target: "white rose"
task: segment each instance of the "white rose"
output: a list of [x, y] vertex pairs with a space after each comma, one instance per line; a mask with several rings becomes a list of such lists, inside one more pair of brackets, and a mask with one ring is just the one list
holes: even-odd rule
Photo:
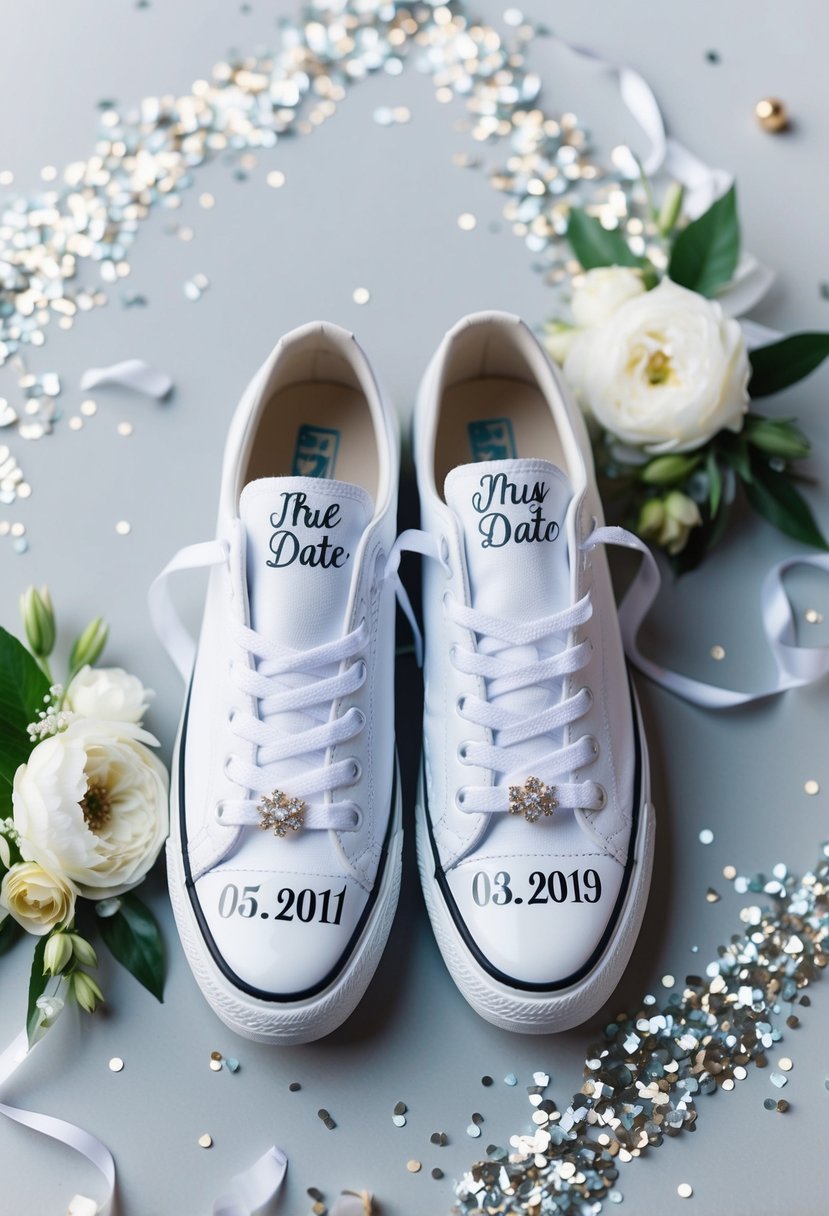
[[45, 936], [55, 926], [69, 923], [74, 915], [76, 893], [72, 885], [63, 878], [49, 872], [36, 862], [26, 861], [16, 864], [6, 873], [0, 886], [0, 907], [13, 917], [27, 932], [39, 936]]
[[607, 320], [627, 301], [646, 292], [640, 271], [630, 267], [613, 266], [594, 268], [583, 272], [574, 279], [571, 305], [574, 321], [578, 327], [590, 327], [602, 324]]
[[577, 335], [564, 366], [564, 375], [583, 405], [608, 432], [651, 453], [690, 451], [701, 446], [722, 429], [740, 432], [748, 405], [749, 362], [739, 322], [725, 317], [720, 305], [665, 279], [653, 290], [621, 305], [606, 323]]
[[145, 744], [156, 744], [154, 737], [132, 724], [75, 718], [66, 730], [39, 743], [16, 772], [13, 787], [14, 824], [20, 835], [22, 856], [70, 879], [83, 896], [94, 899], [117, 895], [137, 884], [151, 867], [167, 834], [167, 772]]
[[76, 674], [68, 686], [66, 697], [66, 707], [83, 717], [120, 722], [140, 722], [154, 694], [149, 690], [145, 689], [138, 678], [120, 668], [93, 668], [87, 665]]

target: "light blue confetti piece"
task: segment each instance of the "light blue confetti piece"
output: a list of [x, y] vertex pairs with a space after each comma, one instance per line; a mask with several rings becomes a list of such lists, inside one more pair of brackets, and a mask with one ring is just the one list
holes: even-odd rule
[[788, 1082], [788, 1077], [783, 1074], [784, 1073], [774, 1071], [770, 1075], [770, 1082], [776, 1087], [782, 1089]]
[[240, 1063], [238, 1059], [231, 1057], [226, 1057], [224, 1061], [226, 1068], [232, 1073], [236, 1073], [240, 1067]]
[[480, 1127], [473, 1123], [471, 1123], [466, 1130], [467, 1135], [471, 1138], [478, 1138], [481, 1136], [481, 1132]]
[[[504, 1078], [504, 1083], [510, 1087], [514, 1087], [518, 1084], [516, 1075], [513, 1073], [508, 1073]], [[829, 1088], [829, 1077], [827, 1080], [827, 1088]]]
[[614, 1189], [614, 1190], [609, 1191], [608, 1196], [609, 1201], [615, 1204], [619, 1204], [623, 1202], [623, 1194], [619, 1191]]
[[405, 1115], [400, 1114], [400, 1115], [392, 1115], [392, 1121], [395, 1126], [401, 1128], [406, 1126], [407, 1121]]
[[698, 838], [701, 844], [706, 845], [713, 843], [714, 837], [714, 832], [710, 829], [706, 828], [701, 830], [700, 830]]

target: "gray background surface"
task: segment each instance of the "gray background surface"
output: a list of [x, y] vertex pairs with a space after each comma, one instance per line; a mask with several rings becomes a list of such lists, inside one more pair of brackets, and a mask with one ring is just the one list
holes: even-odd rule
[[[155, 214], [141, 227], [128, 286], [146, 295], [149, 307], [125, 311], [116, 299], [65, 334], [54, 328], [30, 367], [61, 372], [64, 416], [77, 412], [81, 370], [137, 355], [171, 372], [177, 391], [166, 405], [101, 389], [98, 415], [76, 434], [60, 422], [51, 438], [13, 445], [34, 493], [3, 515], [26, 522], [31, 548], [21, 557], [0, 537], [0, 622], [15, 629], [17, 595], [28, 583], [50, 582], [67, 638], [97, 611], [113, 626], [108, 661], [132, 668], [159, 693], [149, 721], [169, 753], [182, 694], [174, 672], [151, 633], [144, 602], [148, 583], [178, 546], [211, 536], [223, 435], [239, 393], [282, 331], [307, 320], [326, 317], [354, 329], [407, 418], [419, 375], [444, 329], [469, 310], [502, 306], [537, 324], [552, 310], [552, 298], [530, 267], [534, 258], [499, 219], [502, 202], [482, 173], [453, 167], [452, 152], [480, 150], [453, 128], [462, 108], [436, 104], [430, 80], [411, 69], [397, 79], [377, 77], [351, 90], [335, 117], [314, 134], [267, 151], [244, 184], [220, 161], [204, 167], [174, 218], [196, 229], [189, 245], [164, 232], [170, 214]], [[410, 851], [406, 881], [389, 949], [363, 1004], [346, 1026], [318, 1045], [279, 1051], [234, 1039], [203, 1002], [180, 951], [160, 874], [148, 888], [169, 946], [169, 974], [163, 1007], [106, 959], [101, 966], [108, 1004], [94, 1022], [67, 1015], [8, 1087], [7, 1099], [78, 1122], [104, 1139], [117, 1157], [121, 1216], [198, 1216], [225, 1180], [276, 1141], [292, 1160], [280, 1212], [300, 1216], [311, 1208], [305, 1187], [372, 1189], [387, 1216], [438, 1216], [452, 1205], [452, 1182], [489, 1142], [503, 1143], [530, 1125], [524, 1087], [534, 1069], [549, 1070], [559, 1104], [579, 1088], [586, 1051], [602, 1021], [553, 1038], [519, 1038], [489, 1027], [468, 1009], [443, 968], [420, 901]], [[700, 0], [692, 6], [605, 0], [556, 8], [530, 0], [522, 8], [566, 38], [638, 67], [652, 83], [674, 133], [709, 162], [737, 173], [746, 244], [779, 273], [756, 318], [781, 330], [829, 327], [829, 304], [818, 292], [829, 271], [826, 240], [827, 10], [808, 0], [779, 4]], [[659, 820], [656, 872], [644, 932], [610, 1012], [636, 1004], [668, 974], [696, 972], [739, 927], [739, 902], [720, 877], [724, 863], [750, 874], [782, 860], [798, 871], [811, 865], [827, 829], [827, 685], [720, 717], [696, 710], [640, 681], [650, 740]], [[294, 11], [288, 0], [254, 0], [249, 14], [234, 3], [158, 0], [142, 11], [126, 0], [2, 0], [0, 50], [1, 159], [23, 193], [37, 187], [39, 169], [90, 154], [101, 96], [128, 101], [186, 88], [229, 51], [274, 44], [276, 15]], [[785, 1052], [794, 1059], [786, 1117], [764, 1111], [768, 1071], [699, 1104], [698, 1129], [620, 1170], [627, 1211], [673, 1212], [679, 1181], [692, 1182], [695, 1206], [711, 1214], [786, 1211], [808, 1216], [825, 1210], [829, 996], [819, 984], [801, 1030], [787, 1034]], [[796, 546], [748, 517], [700, 572], [665, 588], [647, 629], [650, 652], [691, 674], [748, 686], [769, 671], [759, 623], [758, 591], [765, 569]], [[98, 1177], [71, 1152], [6, 1122], [0, 1129], [3, 1216], [59, 1216], [73, 1192], [98, 1193]], [[544, 103], [553, 110], [573, 109], [610, 145], [633, 135], [606, 80], [544, 42], [531, 51], [545, 82]], [[814, 474], [829, 472], [829, 371], [824, 370], [772, 407], [799, 416], [815, 440]], [[2, 961], [1, 1044], [22, 1025], [29, 951], [22, 945]], [[418, 723], [414, 664], [399, 666], [409, 814]], [[791, 133], [775, 140], [755, 126], [752, 105], [769, 92], [786, 98], [797, 124]], [[791, 581], [796, 606], [829, 610], [826, 583], [802, 574]], [[383, 104], [410, 106], [411, 124], [381, 129], [371, 113]], [[240, 1073], [210, 1073], [206, 1061], [214, 1048], [240, 1058]], [[212, 281], [201, 301], [186, 301], [181, 284], [200, 271]], [[507, 4], [478, 0], [473, 10], [496, 24]], [[823, 486], [810, 495], [824, 528], [829, 527], [829, 501]], [[404, 1130], [391, 1126], [392, 1107], [402, 1098], [411, 1110]], [[482, 1140], [466, 1138], [471, 1112], [486, 1116]], [[288, 175], [283, 190], [270, 190], [263, 179], [276, 166]], [[463, 234], [455, 223], [462, 210], [477, 214], [477, 230]], [[181, 596], [195, 616], [200, 593], [196, 579]], [[0, 371], [0, 393], [17, 400], [15, 378]], [[339, 1127], [326, 1132], [315, 1112], [329, 1108]], [[373, 293], [366, 308], [350, 300], [357, 285]], [[217, 196], [210, 213], [196, 205], [202, 189]], [[809, 642], [829, 641], [826, 625], [808, 629]], [[432, 1131], [447, 1130], [449, 1147], [430, 1146]], [[405, 523], [415, 520], [411, 489], [404, 496]], [[808, 777], [822, 783], [817, 798], [802, 792]], [[724, 663], [708, 658], [713, 642], [727, 649]], [[116, 1053], [127, 1062], [121, 1075], [106, 1069]], [[499, 164], [504, 151], [483, 149], [485, 164]], [[204, 1130], [216, 1141], [209, 1153], [195, 1143]], [[715, 906], [704, 901], [709, 885], [725, 893]], [[115, 432], [125, 418], [136, 428], [129, 440]], [[697, 841], [703, 826], [716, 834], [708, 848]], [[406, 1172], [409, 1157], [424, 1161], [422, 1174]], [[521, 1081], [512, 1091], [500, 1079], [511, 1070]], [[127, 538], [114, 533], [121, 518], [133, 525]], [[428, 1176], [437, 1163], [447, 1172], [443, 1183]]]

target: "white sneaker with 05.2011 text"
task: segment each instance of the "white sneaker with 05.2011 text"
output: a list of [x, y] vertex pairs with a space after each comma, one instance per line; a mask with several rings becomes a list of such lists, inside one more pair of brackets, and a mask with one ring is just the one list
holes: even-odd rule
[[[182, 550], [153, 585], [150, 601], [157, 629], [189, 685], [173, 766], [172, 829], [168, 849], [169, 885], [179, 933], [192, 971], [211, 1007], [230, 1028], [249, 1038], [283, 1044], [312, 1041], [332, 1031], [348, 1017], [366, 990], [389, 934], [398, 896], [402, 839], [399, 786], [393, 736], [394, 588], [385, 567], [395, 537], [398, 469], [397, 427], [364, 354], [351, 334], [333, 325], [312, 323], [285, 336], [247, 389], [230, 427], [223, 467], [216, 541]], [[170, 572], [200, 566], [212, 566], [198, 648], [194, 648], [173, 610], [165, 585]]]
[[646, 750], [636, 699], [627, 671], [604, 546], [633, 540], [619, 528], [604, 528], [585, 424], [536, 339], [516, 316], [482, 312], [465, 319], [448, 333], [425, 375], [416, 410], [415, 448], [423, 532], [410, 534], [407, 547], [424, 553], [425, 714], [423, 760], [417, 807], [418, 857], [426, 902], [442, 956], [463, 996], [485, 1019], [507, 1029], [535, 1034], [563, 1030], [589, 1019], [611, 995], [629, 958], [642, 920], [652, 868], [654, 828]]

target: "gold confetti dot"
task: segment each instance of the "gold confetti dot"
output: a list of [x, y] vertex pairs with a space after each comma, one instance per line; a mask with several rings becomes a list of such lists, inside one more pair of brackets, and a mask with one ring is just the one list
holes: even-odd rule
[[210, 1149], [213, 1145], [213, 1141], [212, 1136], [208, 1133], [203, 1133], [198, 1139], [199, 1146], [205, 1149]]
[[810, 624], [820, 624], [823, 620], [823, 614], [814, 608], [806, 609], [805, 616], [806, 622]]
[[22, 482], [18, 484], [16, 492], [18, 498], [25, 499], [31, 496], [31, 487], [27, 482]]
[[91, 417], [95, 415], [97, 411], [97, 403], [93, 400], [89, 399], [82, 402], [80, 408], [81, 414], [87, 417]]
[[781, 1070], [785, 1072], [790, 1072], [793, 1068], [793, 1061], [787, 1057], [783, 1057], [778, 1060], [778, 1065]]
[[477, 225], [477, 218], [471, 213], [462, 213], [458, 218], [457, 223], [459, 228], [463, 231], [471, 231], [475, 229]]
[[211, 1061], [222, 1061], [223, 1057], [222, 1053], [217, 1050], [211, 1051], [210, 1057]]
[[118, 535], [125, 536], [131, 532], [131, 526], [129, 522], [125, 520], [121, 520], [116, 523], [115, 530]]
[[68, 425], [71, 430], [78, 431], [83, 428], [83, 419], [78, 416], [71, 416], [68, 420]]
[[23, 536], [25, 532], [25, 528], [23, 524], [19, 522], [16, 522], [11, 525], [10, 532], [13, 537], [19, 537]]
[[732, 865], [726, 865], [723, 869], [723, 875], [727, 880], [732, 881], [737, 877], [737, 869]]
[[677, 1194], [682, 1198], [690, 1198], [693, 1194], [693, 1189], [691, 1185], [687, 1183], [682, 1183], [677, 1186]]
[[711, 658], [717, 661], [721, 661], [725, 658], [726, 654], [725, 648], [722, 645], [716, 644], [711, 647], [709, 653]]
[[719, 901], [721, 897], [717, 891], [712, 888], [708, 888], [706, 894], [706, 898], [707, 902], [711, 903], [715, 903]]
[[804, 790], [807, 795], [814, 796], [818, 794], [820, 790], [819, 782], [813, 779], [809, 779], [804, 784]]
[[210, 1069], [215, 1072], [220, 1072], [222, 1069], [222, 1064], [221, 1060], [211, 1059], [209, 1063]]
[[117, 433], [123, 437], [128, 437], [132, 435], [134, 429], [132, 423], [127, 421], [123, 421], [117, 425]]
[[124, 1068], [124, 1062], [122, 1058], [116, 1056], [111, 1058], [108, 1064], [109, 1070], [115, 1073], [121, 1072]]
[[269, 186], [275, 189], [280, 188], [285, 184], [286, 178], [284, 173], [279, 170], [272, 170], [267, 174], [266, 181]]
[[666, 988], [672, 988], [676, 982], [674, 976], [670, 974], [667, 974], [662, 977], [662, 985]]
[[199, 203], [202, 208], [208, 210], [214, 207], [215, 203], [215, 198], [210, 192], [204, 192], [199, 197]]
[[420, 1172], [422, 1168], [422, 1163], [416, 1159], [412, 1159], [407, 1162], [407, 1170], [412, 1173]]
[[179, 238], [184, 242], [189, 242], [193, 239], [194, 233], [193, 229], [188, 226], [182, 226], [178, 231]]
[[364, 287], [358, 287], [353, 291], [352, 296], [354, 302], [359, 305], [364, 305], [368, 303], [370, 299], [370, 293], [368, 289]]

